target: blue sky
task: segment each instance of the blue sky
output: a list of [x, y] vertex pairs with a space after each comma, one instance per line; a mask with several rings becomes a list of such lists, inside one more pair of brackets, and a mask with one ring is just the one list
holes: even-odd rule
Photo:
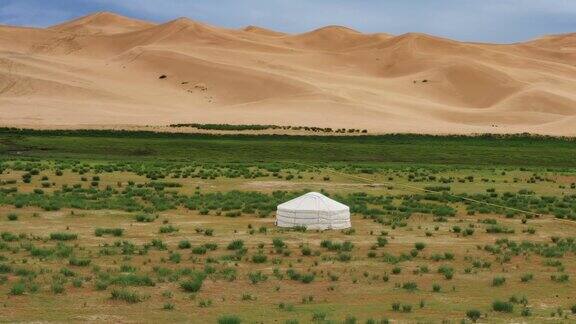
[[157, 22], [162, 22], [183, 16], [223, 27], [236, 28], [248, 25], [256, 25], [286, 32], [302, 32], [328, 25], [343, 25], [365, 32], [386, 32], [394, 34], [409, 32], [421, 32], [460, 40], [496, 42], [504, 43], [527, 40], [546, 34], [576, 32], [576, 0], [0, 0], [0, 24], [36, 26], [47, 26], [97, 11], [110, 11], [129, 16]]

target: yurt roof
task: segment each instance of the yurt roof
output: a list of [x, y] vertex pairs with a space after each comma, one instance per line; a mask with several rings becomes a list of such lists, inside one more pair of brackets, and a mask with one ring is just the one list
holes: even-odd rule
[[311, 192], [301, 196], [279, 205], [277, 209], [300, 211], [335, 211], [348, 210], [349, 207], [326, 196], [320, 193], [316, 192]]

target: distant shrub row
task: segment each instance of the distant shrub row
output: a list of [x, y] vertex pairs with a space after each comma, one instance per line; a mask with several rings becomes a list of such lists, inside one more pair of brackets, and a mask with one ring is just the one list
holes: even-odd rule
[[189, 127], [198, 129], [209, 130], [241, 131], [250, 130], [273, 130], [277, 129], [288, 130], [295, 130], [297, 131], [302, 130], [315, 132], [332, 133], [368, 133], [367, 130], [339, 128], [339, 129], [315, 127], [303, 126], [289, 126], [267, 125], [252, 124], [244, 125], [218, 124], [208, 124], [191, 123], [187, 124], [172, 124], [168, 127], [176, 128]]

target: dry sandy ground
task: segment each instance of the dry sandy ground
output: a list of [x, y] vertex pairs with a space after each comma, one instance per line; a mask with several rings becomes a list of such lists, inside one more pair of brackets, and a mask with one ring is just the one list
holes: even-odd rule
[[367, 129], [371, 132], [464, 133], [490, 132], [494, 133], [527, 132], [558, 135], [576, 135], [576, 34], [554, 35], [523, 43], [504, 45], [464, 43], [422, 34], [363, 34], [347, 28], [332, 26], [297, 35], [279, 33], [252, 26], [239, 30], [224, 29], [181, 18], [162, 24], [154, 24], [107, 13], [99, 13], [44, 29], [0, 26], [0, 124], [39, 127], [99, 125], [112, 127], [120, 125], [165, 125], [171, 123], [247, 123]]

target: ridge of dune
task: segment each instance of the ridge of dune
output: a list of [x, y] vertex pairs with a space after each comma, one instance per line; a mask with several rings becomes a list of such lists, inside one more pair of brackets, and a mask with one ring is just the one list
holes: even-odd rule
[[315, 29], [315, 30], [295, 35], [289, 35], [285, 37], [286, 42], [297, 47], [302, 47], [319, 50], [330, 51], [336, 51], [349, 50], [356, 47], [359, 47], [385, 40], [391, 37], [390, 35], [382, 33], [372, 34], [365, 34], [350, 28], [342, 26], [333, 25]]
[[538, 38], [532, 41], [528, 42], [528, 44], [541, 47], [550, 48], [563, 51], [571, 51], [576, 52], [576, 33], [564, 33], [566, 34], [549, 35]]
[[134, 31], [143, 29], [156, 25], [146, 21], [130, 18], [109, 12], [98, 12], [78, 18], [71, 21], [55, 25], [48, 28], [55, 31], [79, 34], [114, 34]]
[[371, 133], [392, 132], [438, 133], [533, 132], [544, 134], [576, 136], [576, 129], [571, 122], [576, 119], [576, 34], [552, 35], [522, 43], [510, 44], [467, 43], [420, 33], [411, 33], [395, 36], [383, 33], [366, 34], [343, 26], [329, 26], [298, 34], [286, 34], [255, 26], [238, 29], [223, 28], [185, 18], [178, 18], [159, 25], [106, 12], [100, 12], [44, 29], [0, 25], [0, 125], [58, 125], [163, 125], [171, 123], [254, 123], [287, 125], [306, 124], [320, 127], [368, 129]]
[[248, 25], [240, 30], [247, 32], [261, 35], [265, 36], [276, 37], [286, 36], [288, 34], [257, 26], [252, 25]]

